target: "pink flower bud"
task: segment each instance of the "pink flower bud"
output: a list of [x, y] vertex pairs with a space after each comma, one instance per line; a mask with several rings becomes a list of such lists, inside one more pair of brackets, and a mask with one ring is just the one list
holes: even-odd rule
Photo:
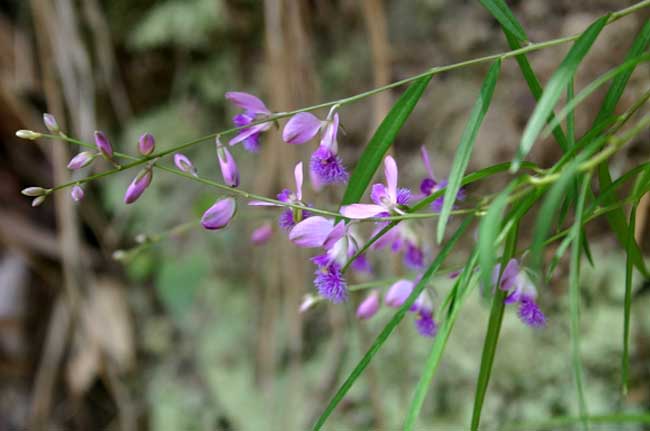
[[380, 303], [379, 299], [379, 295], [377, 291], [373, 291], [363, 300], [357, 309], [356, 314], [359, 319], [365, 320], [370, 318], [374, 316], [379, 309]]
[[84, 191], [81, 186], [77, 185], [76, 185], [72, 188], [71, 193], [71, 195], [72, 199], [76, 202], [78, 202], [82, 200], [84, 196]]
[[174, 163], [177, 168], [183, 172], [190, 173], [195, 176], [197, 175], [197, 171], [188, 157], [180, 153], [176, 153], [174, 156]]
[[155, 139], [153, 135], [149, 133], [144, 133], [146, 134], [141, 135], [138, 142], [138, 149], [141, 154], [147, 156], [151, 154], [155, 149]]
[[43, 113], [43, 120], [46, 127], [50, 132], [54, 134], [58, 134], [60, 132], [60, 128], [55, 118], [52, 114], [47, 113]]
[[387, 305], [394, 308], [398, 308], [402, 306], [411, 293], [415, 285], [413, 281], [402, 279], [394, 283], [388, 290], [385, 296], [384, 300]]
[[145, 168], [136, 176], [129, 186], [124, 196], [124, 200], [125, 204], [130, 204], [136, 201], [143, 193], [150, 184], [152, 180], [152, 170], [149, 168]]
[[46, 200], [47, 196], [48, 195], [43, 195], [36, 197], [32, 202], [32, 207], [36, 207], [39, 206]]
[[229, 150], [220, 143], [217, 138], [217, 153], [220, 166], [222, 174], [225, 184], [231, 187], [238, 187], [240, 179], [238, 168], [234, 159], [231, 154]]
[[26, 196], [32, 197], [36, 197], [41, 196], [49, 192], [45, 189], [41, 187], [29, 187], [22, 190], [21, 193]]
[[201, 219], [201, 223], [204, 228], [210, 230], [217, 230], [226, 227], [233, 218], [236, 211], [236, 202], [234, 198], [230, 197], [218, 200], [207, 210], [206, 210]]
[[261, 226], [257, 228], [252, 232], [250, 241], [254, 245], [262, 245], [266, 243], [271, 237], [273, 232], [272, 227], [270, 223], [266, 223]]
[[72, 158], [68, 163], [67, 167], [72, 170], [77, 170], [89, 165], [94, 160], [97, 155], [96, 153], [89, 151], [83, 151]]
[[95, 131], [94, 136], [96, 145], [98, 149], [105, 158], [111, 161], [113, 156], [113, 151], [110, 142], [104, 133], [100, 131]]
[[16, 132], [16, 136], [22, 139], [33, 140], [40, 138], [43, 134], [29, 130], [19, 130]]

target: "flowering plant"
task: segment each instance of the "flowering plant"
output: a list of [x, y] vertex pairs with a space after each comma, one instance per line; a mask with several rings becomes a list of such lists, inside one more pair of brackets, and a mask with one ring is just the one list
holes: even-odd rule
[[[623, 385], [626, 386], [631, 288], [633, 267], [646, 279], [650, 275], [634, 237], [635, 211], [642, 196], [650, 189], [650, 164], [642, 163], [612, 182], [609, 166], [610, 158], [650, 126], [650, 115], [637, 116], [650, 98], [650, 89], [615, 113], [621, 95], [635, 66], [650, 59], [646, 51], [650, 38], [650, 25], [646, 24], [632, 45], [625, 62], [601, 76], [575, 96], [572, 82], [580, 63], [605, 26], [648, 5], [647, 1], [599, 18], [581, 34], [541, 43], [530, 43], [516, 19], [502, 1], [484, 1], [508, 36], [512, 51], [447, 66], [433, 68], [418, 75], [354, 96], [290, 112], [273, 112], [259, 97], [245, 92], [227, 92], [224, 97], [242, 111], [233, 118], [233, 128], [157, 152], [155, 136], [145, 132], [137, 142], [138, 157], [116, 152], [105, 133], [96, 131], [93, 144], [66, 136], [50, 113], [43, 116], [48, 133], [22, 130], [16, 134], [23, 139], [59, 139], [85, 148], [66, 165], [72, 170], [81, 170], [103, 158], [112, 165], [111, 169], [50, 188], [30, 187], [21, 191], [38, 207], [54, 192], [69, 188], [74, 201], [83, 201], [85, 183], [133, 168], [140, 169], [124, 192], [124, 204], [135, 204], [151, 185], [157, 170], [211, 186], [220, 194], [199, 221], [205, 230], [220, 231], [228, 227], [242, 211], [263, 211], [260, 207], [278, 208], [277, 223], [283, 235], [297, 247], [316, 250], [310, 260], [316, 266], [311, 290], [306, 295], [300, 313], [323, 303], [339, 304], [357, 300], [356, 315], [361, 321], [374, 318], [383, 305], [398, 309], [320, 416], [313, 429], [319, 429], [405, 315], [411, 316], [418, 333], [434, 343], [405, 420], [405, 429], [412, 429], [462, 305], [478, 286], [491, 304], [471, 421], [472, 430], [478, 428], [504, 314], [514, 308], [526, 331], [540, 331], [552, 324], [545, 311], [553, 301], [546, 283], [564, 253], [570, 246], [570, 286], [572, 357], [581, 420], [586, 427], [588, 418], [582, 386], [579, 322], [579, 286], [581, 257], [590, 257], [583, 225], [596, 218], [605, 215], [627, 256], [625, 287]], [[471, 64], [490, 63], [491, 65], [460, 140], [447, 179], [435, 177], [430, 158], [431, 149], [422, 146], [421, 156], [426, 174], [413, 193], [399, 176], [400, 154], [388, 154], [393, 141], [435, 75]], [[478, 132], [490, 105], [498, 81], [502, 62], [515, 56], [538, 104], [528, 121], [513, 161], [466, 173]], [[304, 145], [318, 137], [318, 144], [307, 161], [297, 161], [293, 170], [295, 184], [271, 198], [240, 189], [241, 173], [235, 158], [240, 147], [253, 154], [266, 144], [264, 134], [276, 125], [282, 128], [283, 145]], [[410, 84], [380, 125], [356, 163], [342, 158], [338, 142], [344, 117], [339, 108], [381, 91]], [[371, 291], [357, 295], [360, 288], [348, 282], [349, 270], [372, 275], [374, 257], [384, 248], [401, 255], [408, 277], [365, 284]], [[574, 44], [542, 91], [524, 54], [569, 41]], [[219, 183], [199, 174], [191, 159], [180, 151], [206, 141], [215, 141], [217, 162], [223, 181]], [[581, 137], [575, 136], [573, 121], [581, 101], [612, 80], [594, 125]], [[552, 134], [564, 153], [549, 169], [525, 160], [538, 138]], [[471, 185], [498, 175], [510, 175], [507, 187], [492, 196], [472, 196]], [[345, 190], [341, 201], [327, 210], [311, 205], [313, 194], [325, 188]], [[460, 267], [442, 267], [446, 259], [465, 236], [474, 246]], [[522, 244], [522, 219], [534, 207], [540, 208], [528, 244]], [[251, 234], [251, 243], [262, 247], [275, 232], [268, 220]], [[454, 287], [444, 294], [436, 289], [434, 275], [452, 278]], [[544, 254], [551, 244], [561, 240], [553, 263], [545, 267]], [[635, 186], [624, 200], [615, 197], [622, 183], [635, 179]], [[437, 234], [435, 240], [422, 233], [420, 222], [434, 221]], [[554, 110], [566, 89], [568, 99], [557, 115]], [[383, 181], [371, 184], [373, 176], [383, 164]], [[331, 109], [320, 117], [311, 112], [324, 107]], [[476, 237], [467, 234], [473, 225], [478, 228]], [[570, 208], [575, 216], [566, 228]], [[625, 206], [630, 206], [630, 219], [625, 219]], [[173, 165], [164, 163], [167, 156], [173, 156]], [[596, 177], [599, 187], [591, 189]], [[304, 185], [309, 178], [310, 192]]]

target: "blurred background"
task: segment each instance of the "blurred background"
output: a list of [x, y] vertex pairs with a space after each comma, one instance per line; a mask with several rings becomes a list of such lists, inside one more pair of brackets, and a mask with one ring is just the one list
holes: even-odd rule
[[[67, 134], [91, 142], [94, 129], [104, 130], [118, 150], [135, 154], [138, 135], [151, 132], [161, 150], [228, 127], [236, 110], [224, 101], [226, 90], [248, 91], [260, 96], [273, 111], [285, 111], [350, 95], [439, 66], [508, 49], [499, 27], [478, 2], [443, 0], [267, 0], [0, 0], [0, 430], [303, 430], [310, 426], [393, 312], [384, 308], [371, 321], [357, 322], [353, 313], [358, 295], [346, 306], [320, 305], [302, 315], [297, 312], [304, 295], [312, 292], [310, 254], [295, 249], [277, 228], [270, 243], [256, 248], [249, 243], [252, 230], [269, 220], [275, 226], [276, 211], [242, 208], [226, 231], [205, 232], [195, 222], [217, 196], [212, 189], [157, 171], [152, 185], [137, 203], [126, 208], [121, 199], [135, 172], [125, 172], [88, 185], [85, 199], [77, 205], [64, 190], [36, 209], [18, 191], [30, 185], [52, 186], [76, 178], [64, 165], [79, 150], [60, 142], [18, 140], [16, 129], [44, 130], [40, 114], [50, 111]], [[650, 405], [650, 297], [639, 281], [633, 302], [630, 391], [622, 397], [620, 382], [624, 255], [602, 219], [587, 226], [597, 266], [584, 264], [582, 330], [587, 399], [591, 413], [648, 412]], [[550, 322], [544, 331], [523, 327], [508, 308], [482, 419], [487, 428], [577, 414], [571, 370], [566, 285], [568, 270], [564, 261], [549, 284], [540, 289], [541, 304]], [[432, 340], [419, 337], [407, 316], [332, 416], [327, 430], [392, 430], [400, 427]], [[418, 155], [420, 145], [427, 145], [437, 176], [444, 177], [487, 68], [486, 64], [435, 76], [394, 145], [403, 185], [416, 189], [425, 172]], [[462, 311], [423, 409], [420, 429], [455, 430], [468, 425], [489, 309], [488, 301], [475, 294]], [[510, 159], [535, 103], [513, 60], [505, 62], [491, 108], [477, 140], [470, 171]], [[598, 16], [634, 3], [617, 0], [508, 1], [534, 42], [580, 32]], [[235, 147], [244, 190], [270, 196], [293, 184], [292, 168], [298, 160], [306, 161], [315, 144], [286, 146], [275, 130], [263, 137], [263, 149], [255, 156]], [[345, 134], [338, 139], [343, 158], [350, 169], [402, 88], [340, 108]], [[649, 13], [644, 10], [606, 27], [580, 69], [576, 82], [578, 89], [620, 62]], [[352, 283], [414, 275], [386, 251], [372, 254], [373, 276], [350, 277]], [[647, 132], [613, 159], [614, 177], [649, 157], [650, 145]], [[206, 177], [220, 179], [214, 144], [208, 141], [185, 152]], [[529, 55], [542, 82], [548, 79], [569, 47], [561, 46]], [[648, 64], [638, 65], [619, 107], [622, 112], [650, 83]], [[161, 241], [115, 262], [113, 252], [135, 248], [137, 235], [154, 235], [190, 223]], [[549, 140], [537, 144], [531, 158], [546, 167], [559, 157], [558, 145]], [[344, 190], [332, 187], [317, 194], [306, 186], [305, 194], [318, 206], [333, 208]], [[577, 117], [578, 134], [590, 125], [603, 93], [582, 104]], [[467, 206], [506, 183], [506, 176], [469, 188]], [[637, 237], [647, 254], [650, 244], [646, 202], [639, 207]], [[470, 235], [448, 261], [450, 267], [462, 265], [473, 240]], [[435, 298], [443, 298], [451, 283], [444, 274], [434, 280]], [[417, 227], [436, 253], [429, 224]], [[109, 166], [99, 161], [93, 168], [97, 173]]]

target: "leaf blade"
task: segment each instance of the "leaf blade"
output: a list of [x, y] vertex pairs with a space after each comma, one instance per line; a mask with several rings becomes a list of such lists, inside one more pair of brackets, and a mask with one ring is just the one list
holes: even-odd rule
[[478, 98], [475, 103], [463, 133], [453, 161], [446, 189], [443, 200], [443, 204], [437, 226], [437, 240], [439, 244], [442, 241], [447, 223], [463, 178], [466, 169], [469, 162], [479, 129], [488, 110], [500, 71], [501, 61], [498, 60], [493, 63], [488, 72], [484, 81]]
[[428, 75], [412, 83], [397, 101], [377, 129], [362, 154], [351, 176], [340, 206], [358, 202], [360, 200], [381, 163], [383, 158], [403, 125], [408, 118], [418, 102], [432, 77]]
[[574, 76], [578, 66], [589, 50], [609, 19], [609, 15], [604, 15], [591, 24], [576, 41], [558, 68], [551, 77], [534, 111], [529, 120], [523, 133], [521, 142], [513, 162], [512, 172], [516, 172], [523, 158], [528, 154], [552, 111], [560, 96], [570, 79]]
[[507, 30], [520, 41], [526, 41], [528, 38], [523, 28], [510, 9], [502, 0], [480, 0], [481, 5], [487, 9], [499, 23], [503, 28]]

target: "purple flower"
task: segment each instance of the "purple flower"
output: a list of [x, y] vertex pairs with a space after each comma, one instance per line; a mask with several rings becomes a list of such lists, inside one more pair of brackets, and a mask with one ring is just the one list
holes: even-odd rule
[[292, 228], [289, 234], [289, 239], [298, 246], [307, 248], [322, 247], [334, 228], [334, 221], [321, 216], [314, 216], [303, 220]]
[[175, 166], [180, 170], [186, 173], [189, 173], [194, 176], [197, 176], [197, 172], [191, 161], [188, 157], [181, 153], [176, 153], [173, 158]]
[[[424, 198], [446, 187], [448, 183], [447, 180], [443, 179], [439, 181], [435, 177], [426, 148], [422, 145], [421, 150], [421, 157], [428, 176], [421, 181], [420, 188], [421, 195], [420, 198]], [[444, 201], [444, 196], [440, 196], [431, 203], [431, 207], [434, 212], [441, 212]], [[465, 193], [463, 189], [459, 189], [455, 199], [462, 201], [465, 197]]]
[[151, 183], [153, 174], [151, 168], [145, 168], [135, 177], [128, 187], [126, 193], [125, 191], [124, 200], [125, 204], [130, 204], [134, 202], [143, 194], [146, 189]]
[[229, 145], [233, 145], [242, 142], [246, 150], [252, 152], [257, 152], [259, 148], [259, 141], [261, 133], [265, 132], [272, 126], [272, 122], [265, 122], [247, 127], [245, 127], [254, 122], [266, 118], [272, 113], [259, 98], [250, 94], [242, 92], [227, 92], [225, 98], [245, 111], [232, 119], [236, 127], [244, 127], [238, 131], [237, 135], [229, 141]]
[[58, 134], [60, 132], [60, 128], [56, 119], [53, 115], [48, 113], [44, 113], [43, 116], [43, 120], [46, 127], [50, 132], [54, 134]]
[[[499, 283], [499, 289], [509, 292], [504, 301], [507, 304], [519, 303], [519, 310], [518, 314], [521, 321], [527, 325], [536, 328], [545, 326], [546, 319], [543, 313], [539, 308], [536, 302], [537, 296], [537, 289], [526, 274], [526, 272], [520, 268], [518, 261], [515, 259], [511, 259], [504, 270]], [[496, 283], [500, 270], [500, 264], [497, 264], [493, 272], [493, 283]]]
[[404, 262], [406, 266], [412, 269], [418, 270], [424, 268], [424, 253], [422, 249], [415, 244], [410, 241], [406, 241], [405, 244], [406, 244], [405, 249], [406, 248], [404, 255]]
[[[387, 306], [394, 308], [398, 308], [402, 306], [408, 297], [411, 293], [415, 285], [414, 281], [404, 279], [400, 279], [392, 285], [388, 290], [384, 298], [384, 301]], [[415, 305], [413, 305], [409, 311], [415, 311]]]
[[218, 200], [207, 210], [203, 213], [201, 220], [201, 224], [205, 229], [212, 230], [216, 230], [224, 228], [227, 226], [234, 216], [236, 211], [236, 202], [234, 198], [230, 197]]
[[323, 123], [317, 117], [310, 113], [306, 112], [302, 112], [294, 115], [286, 124], [283, 130], [282, 137], [285, 142], [291, 144], [302, 144], [312, 139], [317, 135], [321, 128]]
[[520, 319], [527, 325], [535, 328], [544, 327], [546, 324], [546, 319], [544, 315], [541, 311], [538, 306], [535, 302], [531, 300], [523, 299], [520, 303], [518, 314]]
[[265, 223], [257, 228], [252, 232], [250, 240], [253, 245], [262, 245], [266, 243], [271, 237], [273, 232], [272, 227], [270, 223]]
[[[299, 162], [294, 169], [294, 175], [296, 187], [295, 193], [289, 189], [285, 189], [277, 195], [277, 199], [282, 202], [298, 205], [307, 206], [302, 200], [303, 170], [302, 162]], [[281, 228], [288, 231], [301, 221], [311, 217], [311, 213], [307, 209], [287, 208], [280, 214], [278, 222]], [[248, 205], [255, 206], [283, 206], [275, 203], [255, 200], [251, 200]]]
[[68, 169], [77, 170], [87, 166], [94, 161], [97, 155], [96, 153], [89, 151], [84, 151], [79, 153], [72, 158], [67, 165]]
[[346, 217], [353, 219], [364, 219], [373, 217], [387, 212], [388, 213], [405, 214], [399, 207], [407, 204], [410, 197], [410, 192], [406, 189], [397, 189], [398, 173], [397, 166], [393, 157], [389, 155], [384, 160], [384, 172], [386, 181], [386, 185], [382, 184], [373, 184], [371, 192], [371, 198], [375, 204], [353, 204], [341, 207], [340, 213]]
[[73, 186], [73, 187], [71, 191], [71, 195], [72, 199], [76, 202], [78, 202], [82, 200], [84, 196], [84, 191], [82, 187], [78, 185]]
[[328, 265], [319, 265], [317, 270], [315, 272], [314, 284], [321, 296], [335, 304], [347, 301], [348, 297], [346, 280], [342, 276], [341, 267], [337, 262], [333, 262]]
[[141, 135], [138, 141], [138, 149], [141, 154], [145, 156], [152, 154], [155, 149], [155, 139], [153, 135], [149, 133], [144, 133], [146, 134]]
[[427, 309], [420, 309], [417, 313], [415, 324], [416, 328], [420, 335], [427, 337], [434, 337], [437, 333], [437, 326], [435, 320], [434, 320], [432, 311]]
[[310, 170], [316, 180], [316, 187], [320, 187], [323, 185], [330, 184], [345, 183], [348, 181], [349, 175], [344, 166], [341, 158], [329, 148], [321, 145], [312, 155], [310, 161]]
[[379, 299], [379, 295], [377, 291], [372, 291], [359, 305], [356, 312], [356, 316], [360, 319], [365, 320], [370, 318], [374, 316], [379, 309], [380, 303]]
[[100, 152], [107, 160], [112, 161], [113, 156], [113, 152], [111, 144], [106, 135], [101, 131], [95, 131], [94, 133], [95, 143], [97, 147]]
[[239, 172], [237, 165], [229, 150], [222, 145], [218, 137], [216, 141], [217, 147], [217, 154], [222, 174], [225, 184], [231, 187], [238, 187], [240, 179]]

